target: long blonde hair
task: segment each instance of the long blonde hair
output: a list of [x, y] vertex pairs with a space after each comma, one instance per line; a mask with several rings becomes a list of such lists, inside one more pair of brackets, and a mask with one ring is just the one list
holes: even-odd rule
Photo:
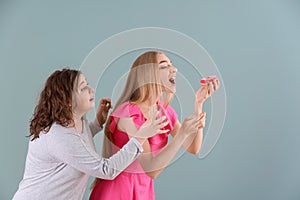
[[[124, 89], [114, 107], [113, 113], [116, 108], [122, 104], [126, 102], [137, 104], [150, 100], [154, 104], [162, 94], [161, 84], [160, 80], [158, 64], [158, 55], [163, 53], [156, 51], [148, 51], [139, 56], [134, 62], [129, 72], [127, 80]], [[112, 133], [109, 127], [110, 127], [111, 119], [109, 118], [105, 126], [104, 135], [102, 154], [103, 158], [109, 158], [113, 153], [113, 140]], [[166, 96], [166, 100], [164, 106], [167, 107], [172, 98], [172, 94], [168, 93]], [[100, 179], [97, 177], [91, 187], [92, 189]]]

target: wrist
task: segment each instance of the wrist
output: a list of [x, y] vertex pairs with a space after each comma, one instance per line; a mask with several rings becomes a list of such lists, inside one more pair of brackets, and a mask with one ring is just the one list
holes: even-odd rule
[[105, 122], [104, 122], [100, 119], [101, 118], [97, 116], [97, 120], [100, 127], [103, 128], [103, 126]]
[[203, 105], [204, 101], [202, 101], [198, 102], [198, 106], [197, 104], [198, 109], [201, 109], [202, 110]]
[[146, 138], [142, 138], [131, 136], [129, 136], [129, 139], [134, 138], [142, 145], [143, 145], [143, 143], [148, 139]]
[[188, 136], [188, 134], [184, 131], [179, 130], [175, 137], [179, 138], [178, 139], [178, 140], [182, 140], [183, 142]]
[[203, 106], [203, 102], [197, 101], [195, 101], [194, 108], [194, 114], [197, 115], [201, 113], [202, 111]]

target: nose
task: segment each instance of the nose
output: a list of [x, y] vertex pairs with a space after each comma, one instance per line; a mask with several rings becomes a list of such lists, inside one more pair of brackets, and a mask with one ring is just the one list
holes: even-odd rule
[[177, 72], [177, 68], [173, 66], [170, 67], [170, 72], [172, 73], [176, 73]]
[[94, 93], [94, 88], [93, 88], [89, 86], [89, 89], [90, 93]]

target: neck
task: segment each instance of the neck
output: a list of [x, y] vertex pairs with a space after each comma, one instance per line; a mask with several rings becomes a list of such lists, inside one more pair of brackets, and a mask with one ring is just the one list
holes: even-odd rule
[[156, 102], [151, 102], [148, 100], [149, 101], [145, 101], [143, 102], [138, 104], [140, 108], [144, 109], [148, 109], [156, 104]]
[[138, 104], [139, 107], [145, 117], [147, 118], [150, 116], [148, 116], [150, 109], [154, 107], [156, 105], [157, 101], [153, 102], [152, 102], [148, 100], [148, 101], [143, 102]]
[[78, 114], [75, 112], [73, 112], [73, 119], [74, 123], [73, 125], [76, 130], [81, 133], [82, 131], [82, 119], [83, 115]]
[[76, 121], [81, 121], [81, 120], [83, 116], [84, 115], [80, 115], [74, 112], [73, 113], [73, 120]]

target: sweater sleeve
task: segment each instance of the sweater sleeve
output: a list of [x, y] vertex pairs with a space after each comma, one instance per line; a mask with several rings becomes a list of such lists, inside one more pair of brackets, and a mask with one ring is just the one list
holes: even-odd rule
[[140, 144], [137, 140], [133, 138], [121, 149], [115, 154], [109, 158], [104, 158], [99, 155], [90, 147], [83, 140], [77, 133], [65, 133], [57, 132], [55, 133], [47, 133], [52, 135], [47, 140], [48, 151], [51, 157], [55, 160], [65, 163], [82, 172], [99, 178], [111, 180], [113, 179], [129, 165], [140, 155], [143, 150]]
[[88, 123], [90, 129], [93, 137], [104, 128], [102, 127], [101, 127], [96, 117], [94, 120]]

